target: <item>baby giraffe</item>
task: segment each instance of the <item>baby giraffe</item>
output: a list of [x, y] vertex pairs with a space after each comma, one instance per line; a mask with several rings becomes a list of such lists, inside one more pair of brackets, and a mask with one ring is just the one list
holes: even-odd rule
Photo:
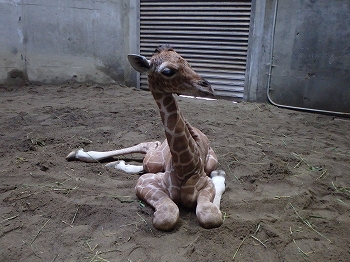
[[215, 154], [210, 146], [208, 138], [200, 131], [188, 123], [181, 113], [174, 94], [207, 97], [214, 97], [214, 92], [210, 84], [196, 73], [184, 59], [169, 46], [160, 46], [155, 51], [150, 60], [140, 55], [128, 55], [128, 59], [134, 69], [141, 73], [148, 73], [149, 88], [158, 106], [165, 131], [166, 139], [163, 143], [157, 142], [145, 142], [129, 148], [105, 152], [90, 151], [86, 152], [82, 149], [73, 151], [67, 156], [67, 160], [79, 160], [87, 162], [95, 162], [103, 159], [131, 153], [145, 153], [142, 167], [126, 165], [124, 161], [118, 161], [106, 164], [130, 173], [145, 172], [137, 181], [136, 194], [155, 209], [153, 223], [155, 228], [165, 231], [173, 230], [179, 218], [179, 211], [178, 204], [191, 208], [196, 208], [196, 215], [200, 225], [205, 228], [212, 228], [219, 227], [223, 221], [220, 206], [221, 197], [225, 190], [225, 172], [221, 170], [215, 170], [218, 162]]

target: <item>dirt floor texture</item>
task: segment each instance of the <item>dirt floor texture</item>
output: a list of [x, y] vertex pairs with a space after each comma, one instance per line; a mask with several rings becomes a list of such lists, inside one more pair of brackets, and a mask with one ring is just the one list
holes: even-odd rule
[[[5, 87], [0, 88], [1, 123], [0, 128], [0, 261], [177, 261], [265, 261], [350, 261], [350, 119], [283, 109], [267, 104], [247, 103], [233, 103], [225, 100], [209, 101], [177, 97], [183, 113], [192, 125], [202, 130], [209, 138], [220, 162], [220, 168], [227, 172], [226, 189], [222, 199], [223, 225], [219, 228], [207, 230], [199, 227], [194, 211], [181, 208], [180, 221], [173, 232], [158, 232], [152, 225], [153, 210], [136, 197], [134, 189], [139, 174], [130, 175], [121, 171], [108, 169], [101, 163], [66, 162], [65, 157], [74, 148], [103, 151], [127, 147], [145, 141], [164, 140], [164, 132], [156, 105], [149, 92], [116, 85], [105, 86], [72, 83], [59, 86], [28, 86], [15, 88]], [[143, 155], [134, 154], [126, 157], [128, 162], [139, 163]]]

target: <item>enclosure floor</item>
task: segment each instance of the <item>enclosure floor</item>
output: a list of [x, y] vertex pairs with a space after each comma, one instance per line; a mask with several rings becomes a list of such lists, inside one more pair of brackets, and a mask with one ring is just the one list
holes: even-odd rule
[[[281, 109], [267, 104], [245, 103], [234, 104], [229, 101], [208, 101], [185, 98], [178, 99], [183, 113], [192, 125], [202, 130], [209, 138], [220, 162], [220, 168], [227, 172], [227, 188], [222, 200], [222, 209], [225, 221], [220, 228], [208, 230], [199, 227], [194, 211], [181, 208], [180, 221], [173, 232], [167, 233], [157, 231], [152, 225], [152, 209], [137, 199], [134, 188], [139, 175], [131, 175], [118, 171], [106, 169], [102, 163], [90, 164], [79, 162], [67, 162], [64, 157], [73, 149], [82, 147], [88, 150], [109, 150], [130, 146], [143, 141], [164, 140], [164, 132], [156, 106], [149, 92], [114, 85], [108, 86], [68, 84], [60, 86], [34, 86], [14, 88], [4, 87], [0, 90], [1, 123], [0, 128], [0, 261], [177, 261], [306, 261], [349, 261], [350, 255], [350, 142], [349, 138], [350, 120], [335, 117]], [[128, 161], [137, 162], [142, 158], [136, 154], [128, 157]]]

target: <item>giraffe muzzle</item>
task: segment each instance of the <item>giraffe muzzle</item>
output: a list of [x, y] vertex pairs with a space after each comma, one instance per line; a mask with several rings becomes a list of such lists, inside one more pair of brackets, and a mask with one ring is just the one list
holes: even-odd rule
[[212, 87], [210, 83], [206, 80], [202, 78], [202, 79], [197, 82], [197, 84], [198, 96], [202, 97], [206, 97], [211, 98], [215, 97], [214, 89]]

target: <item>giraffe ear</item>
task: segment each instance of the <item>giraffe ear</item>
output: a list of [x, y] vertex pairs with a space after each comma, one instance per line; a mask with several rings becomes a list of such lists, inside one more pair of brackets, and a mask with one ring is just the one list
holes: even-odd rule
[[129, 54], [128, 57], [128, 59], [132, 67], [137, 71], [141, 73], [143, 73], [147, 72], [150, 68], [150, 61], [145, 58], [144, 56], [132, 54]]

